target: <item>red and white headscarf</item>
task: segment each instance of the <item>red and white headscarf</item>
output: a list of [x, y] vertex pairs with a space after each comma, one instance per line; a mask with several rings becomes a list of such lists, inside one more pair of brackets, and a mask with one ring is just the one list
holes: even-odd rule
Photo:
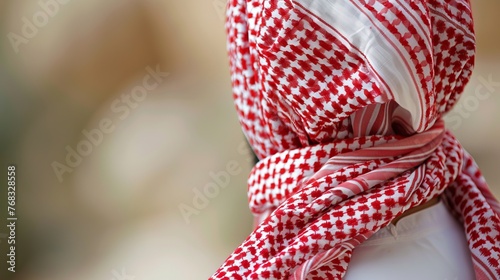
[[249, 205], [256, 218], [256, 228], [210, 279], [341, 279], [346, 272], [353, 249], [407, 210], [440, 196], [464, 226], [477, 279], [500, 279], [500, 206], [493, 196], [475, 163], [450, 132], [445, 129], [441, 116], [453, 107], [469, 79], [474, 64], [475, 44], [470, 4], [467, 0], [229, 0], [227, 26], [234, 98], [244, 132], [260, 160], [249, 177]]

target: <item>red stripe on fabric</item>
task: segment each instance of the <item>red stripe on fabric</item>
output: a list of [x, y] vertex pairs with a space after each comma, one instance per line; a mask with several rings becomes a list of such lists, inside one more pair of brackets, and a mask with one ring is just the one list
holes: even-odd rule
[[[424, 107], [424, 103], [422, 99], [423, 94], [416, 80], [411, 67], [409, 66], [408, 61], [396, 45], [393, 40], [390, 40], [385, 31], [380, 28], [377, 24], [368, 14], [365, 10], [353, 1], [352, 2], [359, 10], [362, 13], [368, 18], [374, 27], [378, 29], [380, 35], [381, 34], [394, 48], [394, 49], [398, 54], [402, 61], [405, 65], [412, 79], [413, 84], [414, 84], [418, 94], [420, 108], [422, 109], [421, 115], [418, 128], [415, 130], [420, 131], [422, 128], [424, 123], [426, 107]], [[402, 43], [399, 40], [398, 43]], [[389, 33], [391, 32], [386, 32]], [[414, 117], [416, 116], [411, 116]]]
[[471, 254], [472, 258], [473, 258], [476, 275], [477, 280], [497, 280], [497, 278], [495, 278], [494, 272], [479, 258], [475, 254]]
[[311, 16], [322, 23], [326, 26], [327, 26], [345, 41], [348, 42], [351, 47], [352, 48], [357, 51], [357, 55], [358, 55], [364, 58], [370, 68], [370, 69], [377, 77], [379, 81], [383, 84], [386, 89], [386, 90], [390, 95], [391, 99], [394, 99], [395, 97], [392, 91], [392, 90], [378, 72], [373, 66], [367, 58], [365, 54], [363, 53], [355, 46], [342, 34], [335, 28], [319, 17], [304, 7], [299, 3], [293, 1], [296, 5], [302, 9], [305, 13]]

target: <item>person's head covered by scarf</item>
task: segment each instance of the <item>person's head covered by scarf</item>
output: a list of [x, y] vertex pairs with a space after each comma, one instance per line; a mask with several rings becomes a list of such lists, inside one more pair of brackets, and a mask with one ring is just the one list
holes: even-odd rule
[[469, 1], [456, 0], [414, 1], [388, 0], [297, 0], [267, 1], [229, 0], [227, 14], [228, 45], [235, 102], [244, 132], [260, 161], [254, 168], [249, 179], [249, 205], [256, 219], [256, 228], [210, 279], [341, 279], [346, 272], [353, 249], [407, 210], [425, 203], [439, 196], [462, 224], [469, 243], [477, 279], [500, 279], [500, 208], [475, 163], [445, 126], [442, 117], [457, 101], [470, 77], [474, 62], [475, 42]]

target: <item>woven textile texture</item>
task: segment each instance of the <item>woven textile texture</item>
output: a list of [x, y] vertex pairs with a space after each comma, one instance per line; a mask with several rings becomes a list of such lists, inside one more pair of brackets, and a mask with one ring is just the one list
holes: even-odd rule
[[274, 1], [252, 0], [229, 0], [226, 23], [234, 99], [244, 133], [260, 160], [250, 175], [248, 188], [249, 206], [255, 217], [255, 229], [210, 279], [341, 279], [346, 272], [353, 249], [407, 210], [440, 195], [457, 219], [461, 221], [468, 240], [477, 279], [500, 279], [500, 205], [490, 192], [486, 183], [474, 161], [445, 127], [442, 117], [457, 101], [470, 77], [474, 62], [475, 42], [469, 1], [461, 0], [280, 0]]

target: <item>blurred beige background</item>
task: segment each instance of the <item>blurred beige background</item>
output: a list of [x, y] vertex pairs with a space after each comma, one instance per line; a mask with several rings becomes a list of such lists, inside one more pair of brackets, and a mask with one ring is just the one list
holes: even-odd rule
[[[0, 158], [3, 166], [14, 162], [18, 169], [17, 209], [19, 219], [17, 231], [17, 273], [6, 273], [4, 254], [6, 243], [0, 232], [0, 279], [33, 280], [101, 280], [207, 279], [251, 230], [251, 219], [246, 202], [246, 178], [251, 166], [250, 160], [232, 103], [226, 54], [223, 16], [225, 0], [144, 1], [124, 0], [95, 1], [15, 1], [5, 0], [0, 3], [0, 129]], [[474, 155], [496, 195], [500, 198], [499, 147], [500, 83], [500, 32], [495, 11], [500, 10], [500, 2], [475, 0], [474, 5], [478, 46], [477, 64], [474, 76], [461, 103], [461, 111], [452, 112], [449, 117], [450, 125], [466, 148]], [[68, 149], [85, 149], [83, 130], [89, 132], [101, 129], [103, 120], [108, 120], [112, 131], [102, 134], [73, 168], [67, 164]], [[130, 97], [140, 86], [149, 87], [140, 98]], [[54, 170], [54, 162], [66, 165], [58, 175]], [[151, 69], [169, 73], [168, 77], [154, 76]], [[38, 20], [41, 28], [30, 26], [26, 21]], [[30, 38], [12, 37], [26, 31]], [[0, 211], [0, 219], [5, 220], [6, 211]], [[44, 9], [52, 14], [43, 18]]]

